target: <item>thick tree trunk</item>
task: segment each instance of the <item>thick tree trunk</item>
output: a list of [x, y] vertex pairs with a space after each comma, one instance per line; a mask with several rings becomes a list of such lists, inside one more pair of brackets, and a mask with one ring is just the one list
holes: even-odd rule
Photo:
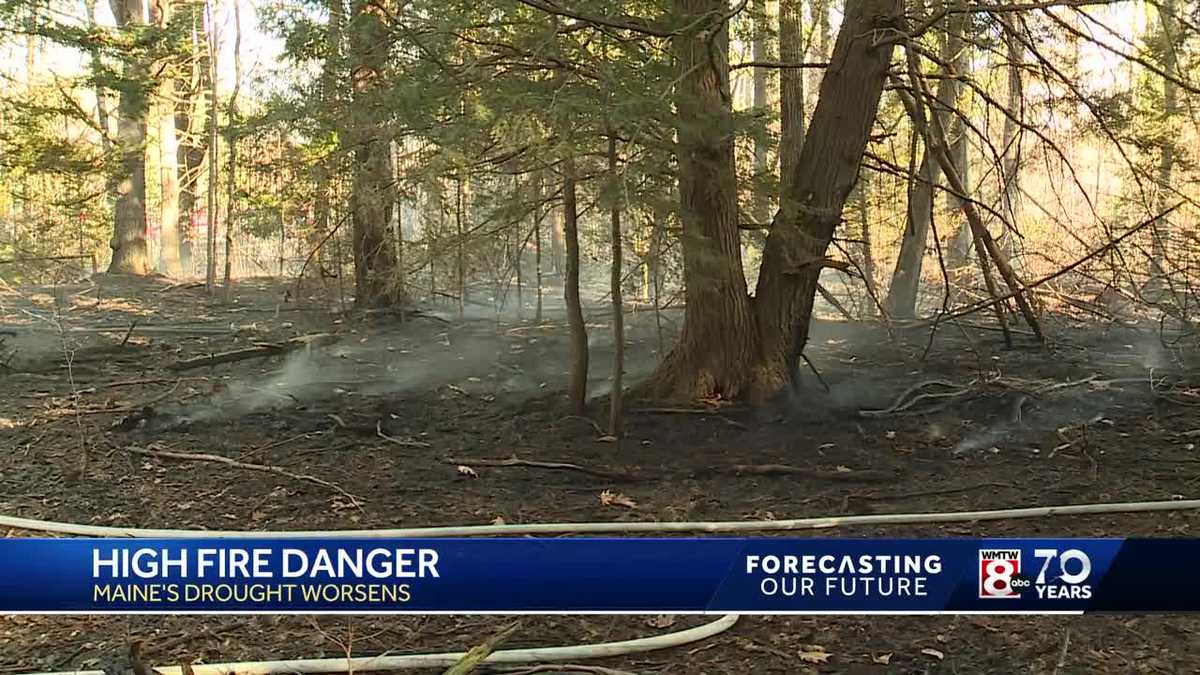
[[[908, 196], [907, 226], [901, 241], [901, 246], [891, 279], [886, 306], [893, 319], [910, 319], [915, 317], [922, 270], [934, 206], [935, 187], [941, 176], [940, 166], [926, 147], [922, 152], [917, 175], [912, 184]], [[940, 60], [948, 66], [943, 69], [943, 76], [939, 81], [936, 95], [939, 109], [931, 113], [940, 115], [944, 125], [948, 126], [962, 87], [949, 66], [963, 46], [963, 31], [967, 14], [956, 14], [946, 19], [946, 31], [942, 37]]]
[[[752, 45], [752, 60], [759, 62], [769, 61], [768, 46], [768, 17], [766, 0], [754, 0], [754, 33]], [[756, 114], [765, 116], [768, 108], [768, 68], [756, 67], [753, 73], [753, 108]], [[754, 147], [754, 172], [759, 181], [763, 180], [768, 174], [768, 159], [769, 143], [766, 137], [760, 136], [755, 138]], [[755, 187], [751, 204], [751, 217], [754, 223], [765, 223], [769, 217], [770, 202], [765, 191]]]
[[[802, 148], [806, 129], [805, 109], [805, 71], [800, 69], [784, 68], [780, 70], [780, 95], [781, 133], [779, 155], [781, 185], [786, 192], [786, 181], [792, 176]], [[780, 0], [779, 15], [779, 48], [781, 62], [799, 63], [804, 62], [806, 51], [801, 31], [802, 0]]]
[[355, 271], [355, 303], [359, 308], [391, 305], [399, 301], [395, 252], [388, 235], [395, 201], [391, 179], [393, 173], [389, 139], [384, 137], [382, 123], [388, 114], [378, 96], [383, 70], [386, 65], [388, 45], [387, 31], [379, 14], [382, 10], [366, 0], [355, 0], [352, 17], [351, 65], [354, 106], [351, 115], [352, 133], [348, 135], [354, 150], [354, 165], [352, 201], [353, 251]]
[[893, 50], [892, 42], [877, 43], [878, 37], [900, 28], [901, 0], [849, 0], [829, 65], [822, 80], [817, 103], [801, 155], [788, 180], [788, 188], [769, 235], [756, 293], [756, 312], [762, 350], [755, 368], [754, 397], [762, 398], [793, 382], [798, 361], [806, 344], [813, 303], [825, 254], [856, 178], [876, 115]]
[[568, 395], [575, 413], [581, 415], [585, 413], [589, 355], [588, 342], [582, 308], [579, 286], [580, 267], [575, 162], [573, 158], [568, 158], [562, 163], [563, 181], [563, 228], [565, 251], [564, 298], [570, 335], [571, 355], [571, 367], [569, 376]]
[[645, 384], [645, 394], [657, 398], [737, 398], [747, 390], [756, 354], [757, 338], [740, 255], [733, 125], [731, 120], [727, 22], [716, 23], [728, 9], [724, 0], [675, 0], [675, 10], [686, 30], [671, 40], [680, 74], [676, 87], [676, 101], [680, 202], [685, 283], [687, 295], [684, 323], [679, 342]]
[[[151, 273], [146, 240], [146, 209], [145, 150], [148, 101], [142, 84], [146, 64], [134, 61], [126, 64], [124, 81], [120, 94], [118, 108], [117, 141], [121, 172], [115, 183], [114, 230], [111, 246], [113, 252], [109, 273], [145, 275]], [[140, 0], [110, 0], [118, 28], [133, 29], [145, 22]]]

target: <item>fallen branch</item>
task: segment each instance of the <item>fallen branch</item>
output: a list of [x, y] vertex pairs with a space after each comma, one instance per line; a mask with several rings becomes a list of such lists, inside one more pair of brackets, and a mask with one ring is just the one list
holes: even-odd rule
[[300, 481], [312, 483], [334, 490], [351, 500], [355, 506], [360, 506], [359, 498], [333, 483], [312, 475], [295, 473], [275, 466], [241, 462], [222, 456], [204, 453], [187, 453], [130, 446], [125, 449], [136, 454], [153, 457], [216, 463], [242, 469], [272, 473]]
[[[907, 389], [899, 395], [891, 406], [885, 409], [873, 410], [864, 409], [859, 411], [859, 416], [872, 417], [880, 417], [892, 415], [913, 414], [906, 412], [917, 403], [923, 400], [942, 398], [956, 398], [969, 392], [969, 388], [956, 388], [959, 386], [943, 380], [929, 380], [917, 384]], [[940, 393], [923, 393], [908, 400], [908, 396], [930, 385], [935, 385], [950, 388], [951, 391]]]
[[[411, 447], [424, 448], [433, 447], [429, 443], [413, 440], [396, 438], [386, 434], [382, 431], [381, 420], [377, 420], [376, 429], [377, 436], [394, 444], [404, 447]], [[345, 427], [345, 425], [338, 416], [330, 415], [339, 426]]]
[[475, 459], [447, 458], [445, 462], [452, 465], [494, 467], [519, 467], [575, 471], [602, 478], [624, 481], [632, 481], [641, 480], [637, 476], [627, 473], [586, 467], [570, 463], [527, 460], [513, 457], [505, 459]]
[[823, 480], [851, 482], [882, 482], [894, 480], [895, 475], [881, 471], [851, 471], [825, 470], [779, 464], [748, 465], [744, 464], [737, 464], [727, 467], [710, 467], [697, 473], [719, 474], [731, 472], [736, 475], [776, 476], [783, 475], [791, 475]]
[[283, 354], [302, 347], [309, 347], [332, 343], [337, 339], [334, 335], [322, 333], [296, 337], [281, 343], [257, 343], [252, 347], [220, 353], [191, 358], [171, 364], [168, 368], [174, 371], [183, 371], [197, 368], [241, 361], [252, 358]]
[[478, 645], [469, 650], [460, 660], [445, 671], [443, 675], [468, 675], [476, 670], [495, 650], [518, 630], [521, 624], [517, 621], [507, 625]]

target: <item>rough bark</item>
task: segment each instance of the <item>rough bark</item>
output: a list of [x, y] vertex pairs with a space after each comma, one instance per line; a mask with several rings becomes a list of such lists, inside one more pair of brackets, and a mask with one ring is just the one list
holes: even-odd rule
[[[115, 182], [116, 194], [114, 205], [114, 231], [110, 246], [113, 250], [109, 273], [145, 275], [151, 272], [146, 239], [145, 178], [145, 150], [148, 102], [144, 83], [147, 65], [135, 60], [126, 63], [117, 112], [117, 149], [120, 159], [120, 175]], [[144, 23], [141, 0], [110, 0], [114, 17], [120, 29], [135, 29]]]
[[[781, 130], [779, 156], [781, 184], [786, 191], [786, 182], [793, 173], [802, 148], [805, 134], [805, 71], [800, 69], [780, 68], [780, 96]], [[779, 15], [779, 48], [781, 62], [799, 63], [804, 61], [806, 52], [801, 32], [802, 0], [780, 0]]]
[[808, 133], [769, 236], [756, 292], [756, 316], [762, 349], [755, 367], [754, 397], [763, 398], [794, 382], [798, 361], [806, 344], [813, 303], [825, 254], [856, 178], [876, 115], [893, 50], [891, 41], [876, 44], [877, 37], [900, 27], [902, 0], [850, 0], [822, 82]]
[[676, 88], [677, 141], [684, 278], [687, 295], [684, 322], [679, 342], [645, 384], [645, 394], [657, 398], [737, 398], [747, 390], [756, 353], [757, 338], [740, 255], [733, 130], [731, 119], [727, 24], [720, 20], [728, 8], [724, 0], [674, 0], [675, 12], [686, 29], [671, 40], [680, 75]]
[[395, 201], [391, 178], [393, 174], [390, 141], [384, 134], [383, 123], [388, 113], [378, 95], [387, 58], [388, 40], [386, 28], [380, 15], [384, 10], [366, 0], [355, 0], [352, 7], [352, 32], [350, 58], [353, 98], [350, 133], [346, 135], [354, 152], [352, 195], [353, 254], [355, 273], [355, 303], [359, 308], [392, 305], [399, 301], [395, 252], [388, 233]]
[[[752, 44], [752, 59], [757, 62], [769, 61], [768, 47], [767, 10], [767, 0], [754, 0], [754, 32]], [[768, 69], [763, 67], [755, 67], [753, 74], [752, 106], [756, 114], [766, 116], [768, 105]], [[768, 164], [769, 144], [766, 136], [757, 136], [754, 143], [753, 154], [755, 175], [761, 180], [769, 173]], [[765, 223], [769, 217], [770, 204], [764, 191], [756, 188], [753, 193], [751, 208], [751, 217], [754, 223]]]
[[571, 350], [571, 367], [569, 377], [568, 396], [576, 415], [585, 413], [589, 355], [588, 350], [588, 341], [582, 309], [579, 287], [580, 263], [575, 163], [574, 158], [568, 158], [562, 163], [563, 181], [563, 228], [565, 251], [564, 298], [569, 329]]

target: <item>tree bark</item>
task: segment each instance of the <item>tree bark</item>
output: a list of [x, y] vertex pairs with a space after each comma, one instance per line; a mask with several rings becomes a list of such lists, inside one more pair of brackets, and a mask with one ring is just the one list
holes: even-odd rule
[[876, 44], [877, 36], [888, 34], [901, 27], [902, 0], [850, 0], [820, 88], [816, 106], [802, 152], [786, 184], [788, 188], [769, 235], [756, 293], [756, 315], [762, 350], [756, 364], [753, 397], [761, 399], [795, 381], [796, 367], [806, 344], [813, 303], [826, 250], [839, 223], [846, 200], [854, 184], [876, 115], [893, 50], [892, 41]]
[[[781, 185], [786, 191], [786, 182], [794, 172], [794, 167], [799, 158], [806, 130], [805, 109], [805, 73], [802, 69], [782, 68], [780, 72], [780, 95], [781, 133], [779, 155]], [[801, 30], [802, 0], [780, 0], [779, 15], [779, 48], [781, 62], [799, 63], [804, 61], [806, 52]]]
[[757, 338], [740, 253], [733, 128], [730, 95], [727, 22], [721, 20], [728, 8], [724, 0], [674, 0], [675, 12], [686, 29], [671, 40], [680, 75], [676, 87], [678, 166], [685, 285], [687, 294], [684, 322], [679, 342], [643, 386], [650, 397], [675, 399], [737, 398], [747, 390], [756, 353]]
[[240, 57], [242, 33], [241, 29], [240, 0], [233, 0], [235, 35], [233, 49], [234, 85], [230, 95], [228, 106], [228, 139], [229, 151], [226, 202], [226, 217], [223, 286], [224, 298], [226, 302], [232, 301], [232, 266], [234, 241], [233, 236], [236, 219], [236, 195], [238, 144], [239, 134], [238, 95], [240, 90], [241, 70], [241, 61]]
[[217, 189], [219, 177], [219, 144], [218, 85], [219, 33], [215, 19], [213, 0], [206, 0], [208, 35], [208, 107], [207, 132], [208, 138], [207, 207], [206, 268], [205, 281], [206, 291], [211, 295], [215, 289], [217, 248], [216, 235], [219, 221]]
[[381, 14], [384, 10], [367, 0], [354, 0], [352, 7], [351, 73], [354, 104], [351, 113], [350, 147], [354, 147], [354, 164], [352, 200], [353, 251], [355, 274], [355, 306], [360, 307], [377, 307], [395, 304], [400, 301], [396, 279], [396, 260], [393, 246], [388, 235], [395, 200], [391, 178], [393, 174], [390, 141], [384, 134], [383, 123], [388, 113], [378, 96], [390, 42]]
[[[146, 209], [145, 150], [148, 102], [143, 84], [146, 64], [134, 60], [126, 63], [118, 104], [117, 143], [120, 160], [120, 175], [116, 181], [116, 199], [114, 205], [114, 231], [111, 243], [112, 258], [108, 272], [116, 274], [145, 275], [151, 273], [146, 238]], [[110, 0], [117, 26], [124, 30], [134, 30], [144, 23], [141, 0]]]
[[[752, 44], [752, 59], [757, 62], [764, 62], [770, 59], [768, 53], [767, 0], [754, 0], [754, 32]], [[755, 67], [753, 74], [753, 109], [756, 114], [766, 117], [768, 105], [768, 69], [763, 67]], [[768, 162], [769, 144], [766, 136], [756, 136], [753, 149], [754, 173], [759, 181], [763, 180], [768, 173]], [[756, 187], [753, 191], [753, 197], [751, 205], [751, 217], [754, 223], [765, 223], [769, 217], [770, 203], [764, 191]]]
[[574, 158], [568, 158], [562, 163], [563, 179], [563, 228], [565, 251], [564, 299], [566, 307], [571, 349], [571, 365], [568, 389], [569, 399], [576, 414], [581, 415], [585, 413], [589, 354], [585, 322], [583, 316], [579, 286], [580, 262], [576, 184], [576, 171]]

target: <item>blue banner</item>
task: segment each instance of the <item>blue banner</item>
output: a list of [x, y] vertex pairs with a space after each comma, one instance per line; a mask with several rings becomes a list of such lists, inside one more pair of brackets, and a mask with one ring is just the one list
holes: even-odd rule
[[523, 539], [7, 539], [0, 543], [0, 613], [51, 613], [214, 612], [495, 613], [851, 613], [1171, 611], [1200, 611], [1200, 540], [1087, 539], [799, 539], [795, 538]]

